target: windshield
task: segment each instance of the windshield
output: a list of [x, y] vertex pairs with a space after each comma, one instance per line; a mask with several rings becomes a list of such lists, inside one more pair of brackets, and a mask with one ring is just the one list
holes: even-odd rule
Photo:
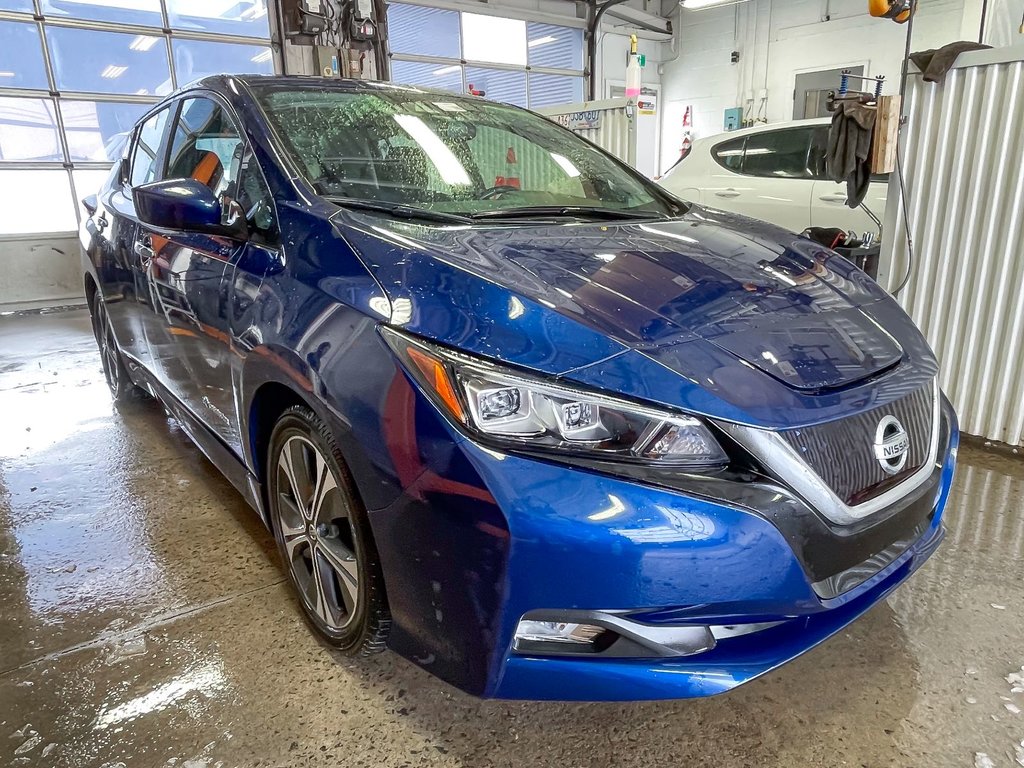
[[596, 209], [662, 216], [678, 213], [669, 201], [650, 184], [574, 134], [533, 113], [480, 99], [389, 87], [376, 92], [348, 92], [330, 89], [265, 87], [259, 90], [259, 99], [280, 140], [317, 191], [326, 197], [376, 202], [465, 215], [505, 211], [528, 214], [530, 209]]

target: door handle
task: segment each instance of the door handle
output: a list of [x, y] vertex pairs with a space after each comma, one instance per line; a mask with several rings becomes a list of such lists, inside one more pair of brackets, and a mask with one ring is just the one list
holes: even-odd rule
[[820, 200], [825, 202], [840, 203], [846, 203], [848, 198], [846, 194], [828, 194], [820, 196]]
[[720, 190], [715, 192], [714, 194], [719, 197], [726, 198], [734, 198], [739, 196], [740, 192], [736, 191], [735, 189], [729, 188], [730, 189]]
[[152, 261], [155, 255], [152, 246], [152, 238], [148, 235], [144, 235], [140, 240], [135, 243], [134, 249], [135, 253], [139, 256], [142, 262], [143, 266], [148, 266]]

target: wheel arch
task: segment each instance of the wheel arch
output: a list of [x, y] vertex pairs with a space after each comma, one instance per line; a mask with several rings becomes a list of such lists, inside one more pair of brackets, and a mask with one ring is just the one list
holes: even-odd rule
[[266, 494], [266, 461], [272, 433], [276, 424], [284, 412], [292, 406], [301, 405], [320, 415], [318, 409], [295, 389], [277, 380], [267, 380], [256, 387], [251, 396], [246, 410], [245, 429], [245, 446], [252, 470], [259, 483], [262, 505], [261, 513], [264, 517], [264, 521], [269, 527], [270, 522], [266, 517], [268, 510]]
[[95, 298], [99, 291], [98, 283], [90, 272], [86, 272], [84, 276], [84, 288], [86, 301], [88, 308], [93, 311]]

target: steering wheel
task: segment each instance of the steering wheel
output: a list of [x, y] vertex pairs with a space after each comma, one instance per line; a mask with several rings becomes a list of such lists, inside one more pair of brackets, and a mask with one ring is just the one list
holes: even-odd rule
[[480, 199], [485, 200], [500, 198], [504, 193], [521, 191], [519, 187], [506, 184], [501, 184], [490, 187], [481, 194]]

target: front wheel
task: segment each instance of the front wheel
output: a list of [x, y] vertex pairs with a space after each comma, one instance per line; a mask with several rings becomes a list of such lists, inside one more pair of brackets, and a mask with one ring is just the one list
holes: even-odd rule
[[280, 553], [307, 620], [324, 640], [343, 651], [364, 654], [383, 650], [390, 622], [380, 565], [364, 509], [330, 430], [310, 409], [298, 405], [287, 409], [275, 426], [268, 451], [266, 476], [268, 507]]

